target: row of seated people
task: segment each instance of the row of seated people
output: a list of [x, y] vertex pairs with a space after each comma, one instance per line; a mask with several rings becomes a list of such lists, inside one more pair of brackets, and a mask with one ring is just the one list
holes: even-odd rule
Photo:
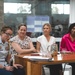
[[[12, 58], [11, 56], [10, 60], [14, 60], [14, 55], [17, 54], [22, 54], [26, 53], [25, 54], [27, 53], [40, 52], [46, 51], [48, 46], [50, 46], [50, 51], [51, 49], [51, 45], [55, 43], [56, 43], [55, 38], [56, 37], [51, 36], [50, 33], [52, 29], [51, 28], [51, 24], [47, 23], [44, 24], [42, 30], [43, 28], [43, 35], [42, 35], [37, 38], [37, 42], [36, 49], [35, 48], [33, 45], [33, 44], [30, 37], [26, 35], [27, 27], [27, 25], [23, 23], [21, 23], [18, 28], [17, 35], [11, 38], [11, 37], [13, 33], [13, 31], [11, 27], [5, 26], [1, 29], [0, 44], [0, 59], [4, 60], [2, 61], [0, 61], [0, 75], [26, 75], [25, 71], [22, 65], [20, 64], [15, 64], [14, 61], [12, 65], [7, 64], [5, 60], [5, 59], [9, 53], [10, 55], [11, 53]], [[71, 24], [69, 28], [68, 33], [63, 36], [61, 40], [60, 46], [60, 50], [62, 53], [65, 48], [66, 52], [68, 51], [75, 52], [75, 23], [74, 23], [72, 24]], [[50, 75], [56, 75], [54, 74], [58, 75], [61, 75], [62, 68], [62, 64], [59, 64], [55, 65], [46, 65], [50, 70]], [[75, 75], [74, 68], [75, 68], [75, 64], [73, 63], [71, 63], [72, 67], [72, 75]]]

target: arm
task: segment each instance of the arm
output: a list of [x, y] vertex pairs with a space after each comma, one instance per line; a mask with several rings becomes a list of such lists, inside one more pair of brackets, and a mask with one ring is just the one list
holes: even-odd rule
[[13, 71], [13, 66], [2, 66], [0, 63], [0, 69], [4, 69], [9, 71]]
[[35, 50], [35, 47], [34, 47], [32, 42], [30, 42], [30, 48]]
[[31, 41], [30, 43], [30, 49], [23, 49], [19, 46], [20, 45], [15, 42], [12, 42], [11, 44], [14, 49], [18, 54], [27, 53], [36, 52], [36, 51], [32, 43]]
[[65, 40], [63, 37], [60, 43], [60, 50], [61, 52], [64, 48], [65, 50], [65, 43], [66, 45]]
[[40, 42], [37, 41], [37, 45], [36, 46], [37, 52], [40, 52], [40, 48], [41, 46]]
[[[72, 52], [67, 50], [66, 41], [66, 39], [62, 38], [60, 46], [60, 49], [61, 53], [72, 53]], [[68, 42], [67, 41], [67, 43], [68, 43]]]

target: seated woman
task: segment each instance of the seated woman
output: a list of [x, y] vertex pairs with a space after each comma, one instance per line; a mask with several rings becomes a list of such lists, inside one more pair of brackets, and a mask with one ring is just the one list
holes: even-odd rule
[[[43, 25], [43, 35], [39, 36], [37, 39], [37, 52], [45, 52], [43, 51], [47, 52], [48, 45], [49, 46], [50, 46], [51, 49], [51, 45], [55, 43], [55, 37], [51, 36], [50, 33], [52, 29], [51, 30], [51, 25], [47, 23]], [[46, 66], [50, 68], [50, 75], [60, 75], [60, 71], [62, 70], [62, 65], [60, 64], [56, 65], [48, 65]]]
[[26, 53], [25, 54], [27, 53], [36, 52], [36, 49], [35, 49], [31, 40], [31, 38], [26, 35], [27, 27], [27, 25], [23, 23], [21, 23], [18, 28], [18, 34], [17, 35], [10, 39], [11, 45], [11, 46], [13, 49], [13, 53], [11, 54], [17, 54], [15, 53], [20, 54]]
[[[65, 52], [66, 53], [75, 52], [75, 23], [73, 23], [69, 26], [68, 33], [63, 36], [60, 44], [60, 49], [62, 53]], [[72, 67], [72, 75], [75, 75], [75, 63], [70, 63], [70, 64]]]
[[5, 59], [10, 51], [10, 49], [8, 41], [10, 38], [13, 32], [11, 27], [7, 26], [3, 26], [5, 27], [2, 27], [1, 31], [0, 40], [0, 75], [22, 75], [20, 74], [25, 75], [25, 73], [22, 65], [18, 64], [14, 64], [14, 62], [12, 66], [9, 66], [5, 60]]

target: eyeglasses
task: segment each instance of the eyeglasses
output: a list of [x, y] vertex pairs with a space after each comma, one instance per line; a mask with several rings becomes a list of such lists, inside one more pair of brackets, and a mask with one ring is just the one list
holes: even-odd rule
[[8, 33], [5, 33], [6, 35], [12, 37], [12, 34]]

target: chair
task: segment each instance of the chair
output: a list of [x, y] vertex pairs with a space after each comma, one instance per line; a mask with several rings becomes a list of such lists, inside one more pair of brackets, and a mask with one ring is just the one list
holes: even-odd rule
[[67, 75], [72, 75], [72, 66], [64, 63], [63, 62], [62, 67], [64, 71], [63, 70], [64, 73], [62, 74]]

